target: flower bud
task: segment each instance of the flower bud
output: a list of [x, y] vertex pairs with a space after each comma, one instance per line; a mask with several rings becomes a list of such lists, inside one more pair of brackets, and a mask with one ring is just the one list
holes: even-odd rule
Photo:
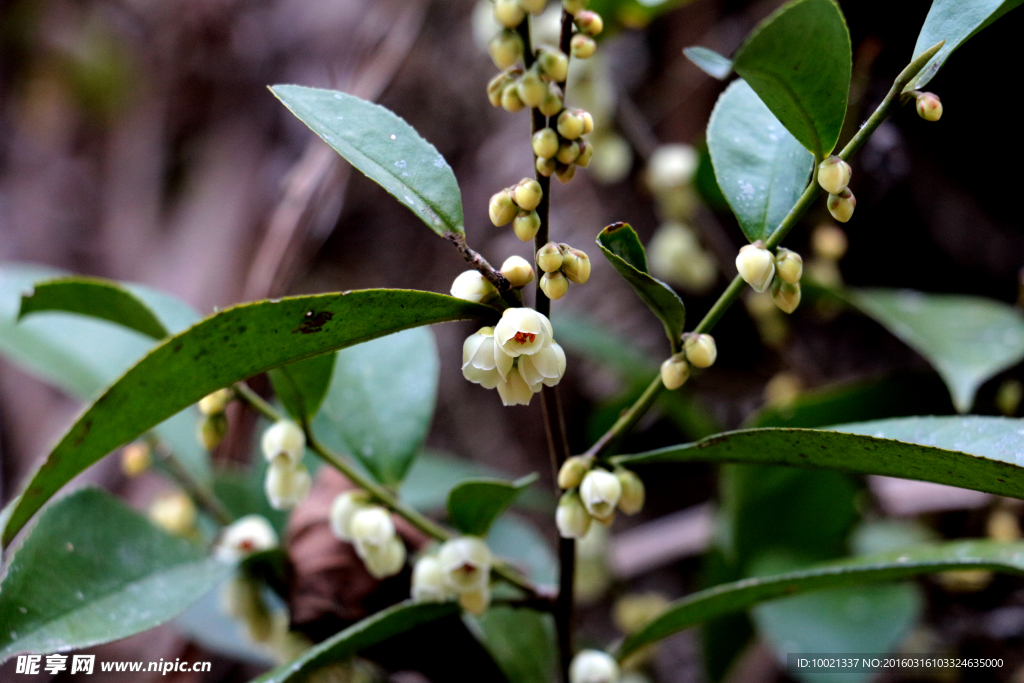
[[696, 174], [700, 159], [698, 152], [691, 145], [678, 143], [659, 146], [652, 154], [646, 170], [645, 179], [648, 186], [653, 193], [658, 194], [677, 189], [690, 183]]
[[[572, 110], [566, 109], [558, 116], [557, 123], [557, 129], [559, 134], [568, 140], [574, 140], [578, 138], [583, 134], [584, 124], [583, 118], [579, 114], [577, 110]], [[562, 163], [570, 163], [572, 159], [568, 161]]]
[[389, 511], [379, 505], [363, 505], [354, 511], [348, 525], [353, 544], [361, 551], [383, 549], [397, 533]]
[[505, 189], [492, 195], [488, 207], [490, 220], [497, 228], [507, 224], [515, 218], [519, 210], [513, 198], [512, 194], [509, 190]]
[[514, 65], [523, 57], [523, 44], [521, 36], [515, 31], [506, 28], [489, 41], [488, 52], [494, 64], [500, 69], [505, 69]]
[[221, 443], [227, 432], [228, 428], [228, 421], [225, 414], [222, 413], [203, 417], [198, 426], [198, 435], [199, 441], [207, 451], [212, 451]]
[[540, 106], [548, 92], [547, 84], [541, 80], [540, 76], [536, 69], [530, 69], [518, 80], [517, 85], [519, 97], [528, 108], [536, 108]]
[[615, 470], [614, 474], [618, 479], [622, 488], [622, 493], [618, 502], [618, 508], [627, 515], [633, 515], [642, 510], [645, 500], [645, 487], [640, 477], [630, 470], [620, 467]]
[[540, 269], [546, 273], [556, 271], [561, 268], [563, 261], [562, 249], [555, 242], [548, 242], [537, 251], [536, 258], [536, 262]]
[[484, 586], [482, 589], [463, 593], [459, 596], [459, 602], [461, 607], [466, 611], [477, 616], [481, 615], [486, 611], [489, 606], [491, 598], [490, 590], [489, 586]]
[[497, 296], [497, 289], [477, 270], [468, 270], [460, 274], [453, 282], [450, 292], [453, 297], [477, 303], [484, 303]]
[[561, 51], [552, 49], [542, 48], [537, 57], [537, 62], [542, 74], [553, 81], [560, 83], [565, 82], [568, 72], [568, 57]]
[[660, 370], [662, 381], [666, 388], [670, 390], [674, 390], [680, 387], [686, 382], [689, 377], [690, 372], [688, 363], [685, 358], [685, 354], [676, 354], [671, 357], [662, 363]]
[[329, 514], [329, 525], [336, 538], [343, 541], [352, 542], [353, 538], [351, 527], [352, 518], [361, 510], [369, 504], [369, 496], [363, 490], [353, 489], [340, 494], [333, 500]]
[[602, 469], [593, 469], [585, 475], [579, 489], [579, 494], [587, 510], [591, 515], [599, 520], [605, 520], [612, 516], [622, 494], [622, 487], [620, 481], [614, 474]]
[[815, 254], [821, 258], [831, 261], [837, 261], [843, 258], [848, 248], [848, 240], [846, 234], [840, 227], [830, 224], [823, 224], [814, 229], [811, 236], [812, 248]]
[[558, 151], [559, 147], [559, 142], [557, 134], [554, 129], [546, 127], [534, 134], [532, 138], [532, 147], [535, 155], [540, 158], [545, 159], [553, 158]]
[[556, 510], [556, 525], [562, 538], [578, 539], [584, 537], [589, 530], [592, 522], [592, 517], [587, 511], [577, 491], [573, 490], [564, 493], [561, 497]]
[[852, 172], [848, 163], [837, 156], [833, 155], [827, 158], [819, 164], [817, 177], [819, 185], [830, 194], [838, 194], [845, 190], [850, 181]]
[[520, 97], [518, 91], [517, 82], [511, 82], [503, 89], [501, 99], [501, 105], [504, 110], [510, 113], [515, 113], [525, 108], [525, 104]]
[[856, 204], [856, 199], [852, 192], [847, 188], [839, 194], [830, 194], [827, 201], [827, 207], [831, 215], [840, 222], [844, 223], [849, 221], [853, 214]]
[[564, 275], [572, 282], [578, 284], [583, 284], [587, 282], [590, 276], [591, 270], [591, 263], [589, 258], [586, 253], [578, 249], [570, 248], [563, 256], [562, 268], [561, 269]]
[[540, 288], [549, 299], [553, 300], [557, 300], [561, 298], [567, 293], [569, 286], [569, 280], [559, 271], [544, 273], [539, 284]]
[[699, 368], [707, 368], [714, 364], [717, 357], [717, 350], [715, 340], [711, 335], [705, 334], [691, 334], [685, 337], [684, 346], [685, 355], [688, 362], [692, 365]]
[[923, 119], [933, 122], [937, 121], [942, 117], [943, 108], [939, 97], [932, 93], [928, 92], [924, 92], [917, 96], [916, 103], [916, 109], [919, 116]]
[[797, 253], [791, 250], [784, 248], [779, 248], [776, 253], [775, 259], [777, 275], [784, 281], [791, 284], [795, 284], [799, 282], [802, 276], [803, 270], [803, 261], [801, 256]]
[[513, 229], [517, 237], [524, 242], [528, 242], [533, 240], [540, 228], [540, 216], [535, 210], [530, 212], [522, 211], [518, 213], [513, 223]]
[[772, 299], [778, 308], [788, 314], [793, 312], [799, 305], [801, 298], [801, 290], [799, 282], [791, 284], [785, 281], [780, 278], [775, 281], [772, 287], [771, 294]]
[[564, 11], [570, 14], [575, 15], [584, 10], [589, 5], [589, 0], [562, 0], [562, 6]]
[[139, 476], [150, 468], [152, 464], [151, 448], [145, 442], [134, 442], [125, 446], [122, 452], [121, 463], [122, 472], [127, 476], [133, 478]]
[[596, 50], [596, 44], [593, 38], [584, 34], [578, 33], [572, 37], [570, 44], [571, 52], [572, 56], [579, 59], [586, 59], [592, 56]]
[[597, 36], [603, 31], [603, 21], [601, 17], [598, 13], [591, 11], [583, 11], [575, 15], [575, 23], [579, 31], [589, 36]]
[[584, 136], [593, 132], [595, 126], [593, 116], [588, 112], [581, 109], [579, 113], [583, 121], [584, 126], [583, 131]]
[[227, 562], [236, 562], [248, 555], [278, 547], [279, 543], [278, 536], [266, 518], [259, 515], [253, 514], [242, 517], [225, 528], [215, 549], [215, 555], [219, 560]]
[[620, 675], [619, 667], [614, 658], [604, 652], [593, 650], [583, 650], [574, 657], [570, 666], [570, 683], [618, 683]]
[[501, 24], [507, 28], [512, 29], [516, 28], [525, 18], [525, 12], [517, 0], [495, 0], [493, 10], [495, 19]]
[[194, 531], [197, 515], [197, 510], [192, 500], [185, 494], [180, 491], [161, 495], [150, 506], [148, 515], [151, 522], [171, 534], [180, 536], [189, 535]]
[[535, 164], [536, 171], [541, 175], [545, 177], [549, 177], [554, 174], [557, 169], [557, 162], [553, 157], [549, 159], [545, 159], [537, 157]]
[[444, 572], [449, 588], [460, 594], [482, 590], [488, 586], [492, 560], [490, 550], [481, 538], [470, 536], [462, 536], [446, 541], [441, 547], [437, 555], [440, 568]]
[[748, 244], [741, 248], [736, 259], [736, 267], [741, 277], [757, 292], [764, 292], [769, 288], [775, 273], [775, 262], [773, 257], [760, 240], [752, 244]]
[[593, 156], [594, 152], [593, 144], [581, 138], [576, 141], [579, 146], [579, 153], [573, 162], [576, 165], [584, 168], [588, 167]]
[[287, 456], [282, 454], [272, 461], [267, 471], [264, 486], [269, 503], [276, 510], [292, 509], [307, 497], [311, 488], [311, 478], [308, 470], [304, 464], [293, 464]]
[[559, 470], [557, 478], [558, 486], [562, 489], [570, 489], [577, 488], [586, 474], [591, 469], [591, 459], [581, 456], [572, 456], [565, 461]]
[[539, 107], [539, 111], [545, 116], [550, 117], [557, 115], [563, 108], [564, 97], [559, 87], [553, 83], [548, 83], [548, 92], [545, 96], [544, 100]]
[[534, 279], [534, 271], [528, 262], [520, 256], [515, 255], [508, 258], [503, 264], [500, 271], [504, 277], [508, 280], [514, 288], [520, 288], [525, 286]]
[[400, 538], [393, 536], [380, 547], [374, 546], [363, 547], [357, 545], [357, 553], [361, 558], [370, 574], [376, 579], [381, 580], [400, 573], [404, 566], [406, 557], [406, 550], [404, 544]]
[[568, 141], [561, 144], [555, 158], [559, 163], [567, 165], [572, 164], [578, 157], [580, 153], [580, 146], [578, 141]]
[[548, 0], [517, 0], [523, 9], [531, 14], [536, 15], [543, 13]]
[[573, 165], [557, 164], [555, 174], [558, 179], [561, 183], [565, 184], [571, 181], [575, 175], [577, 166]]
[[506, 87], [514, 82], [515, 78], [521, 73], [521, 69], [509, 69], [498, 74], [489, 81], [487, 87], [487, 92], [488, 98], [492, 106], [497, 107], [501, 106], [503, 92]]
[[413, 569], [411, 593], [413, 599], [420, 602], [445, 602], [453, 597], [452, 592], [448, 585], [446, 574], [442, 569], [438, 558], [433, 556], [424, 556], [417, 561]]
[[529, 211], [536, 209], [539, 205], [543, 197], [543, 192], [539, 183], [534, 179], [524, 179], [514, 187], [514, 196], [515, 202], [522, 210]]
[[228, 403], [233, 398], [233, 391], [228, 388], [222, 388], [206, 396], [200, 400], [198, 405], [201, 413], [206, 416], [223, 413]]

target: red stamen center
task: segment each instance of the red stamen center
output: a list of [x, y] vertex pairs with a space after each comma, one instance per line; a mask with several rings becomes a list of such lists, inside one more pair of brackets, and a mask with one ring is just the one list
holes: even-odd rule
[[518, 343], [522, 344], [534, 342], [536, 337], [536, 333], [521, 332], [517, 332], [515, 335], [514, 340]]

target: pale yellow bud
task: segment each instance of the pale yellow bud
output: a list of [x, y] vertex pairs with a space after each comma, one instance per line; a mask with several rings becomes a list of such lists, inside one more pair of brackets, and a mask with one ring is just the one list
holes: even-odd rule
[[453, 596], [453, 592], [448, 585], [447, 577], [437, 558], [433, 556], [425, 556], [416, 562], [413, 570], [411, 594], [413, 599], [419, 602], [445, 602]]
[[687, 380], [690, 374], [689, 365], [685, 358], [685, 354], [676, 354], [663, 362], [660, 369], [661, 378], [663, 383], [667, 389], [672, 390], [680, 388]]
[[533, 280], [535, 275], [533, 269], [527, 261], [518, 255], [514, 255], [505, 260], [501, 268], [502, 275], [511, 283], [514, 288], [520, 288], [525, 286]]
[[856, 204], [856, 199], [852, 192], [848, 188], [839, 194], [830, 194], [827, 201], [827, 207], [831, 215], [837, 220], [843, 223], [848, 222], [853, 215]]
[[568, 165], [573, 163], [578, 157], [580, 153], [580, 146], [578, 141], [567, 141], [561, 144], [555, 158], [559, 163]]
[[572, 37], [570, 44], [572, 56], [579, 59], [587, 59], [593, 55], [596, 50], [596, 44], [593, 38], [584, 34], [578, 33]]
[[556, 510], [556, 525], [561, 537], [577, 539], [585, 536], [589, 530], [592, 522], [592, 518], [583, 503], [578, 492], [574, 490], [565, 492], [561, 497]]
[[291, 509], [295, 507], [307, 497], [311, 488], [311, 478], [308, 470], [305, 465], [292, 463], [284, 454], [274, 459], [267, 470], [264, 486], [268, 501], [273, 508], [278, 510]]
[[600, 15], [592, 11], [582, 11], [575, 15], [575, 24], [581, 32], [589, 36], [597, 36], [603, 31], [603, 21]]
[[691, 365], [700, 368], [707, 368], [714, 364], [717, 357], [717, 350], [715, 340], [711, 335], [705, 334], [692, 334], [687, 336], [684, 342], [684, 349], [686, 358]]
[[152, 464], [151, 448], [145, 442], [135, 442], [125, 446], [122, 452], [121, 465], [122, 472], [129, 477], [137, 477], [149, 469]]
[[536, 209], [543, 197], [543, 192], [539, 183], [534, 179], [524, 179], [514, 187], [514, 196], [515, 202], [522, 210], [529, 211]]
[[536, 108], [540, 106], [548, 92], [547, 84], [542, 81], [539, 74], [535, 69], [531, 69], [524, 74], [517, 82], [518, 93], [520, 98], [525, 105], [530, 108]]
[[477, 303], [485, 303], [497, 296], [497, 291], [493, 284], [488, 281], [478, 270], [469, 270], [463, 272], [454, 280], [450, 290], [451, 295], [456, 298]]
[[557, 164], [555, 175], [561, 183], [565, 184], [571, 181], [575, 175], [577, 166], [571, 164], [569, 165]]
[[819, 164], [817, 177], [819, 185], [830, 194], [838, 194], [845, 190], [850, 181], [852, 173], [851, 169], [848, 163], [837, 156], [832, 155]]
[[369, 504], [369, 497], [367, 493], [361, 490], [350, 490], [340, 494], [333, 500], [329, 514], [329, 525], [334, 535], [340, 540], [349, 542], [353, 541], [351, 526], [352, 520], [357, 513]]
[[539, 215], [536, 211], [521, 211], [517, 215], [513, 223], [513, 229], [516, 235], [521, 241], [526, 242], [532, 241], [539, 230], [541, 221]]
[[553, 83], [548, 84], [548, 92], [544, 100], [539, 107], [539, 111], [545, 116], [550, 117], [557, 115], [563, 108], [563, 96], [560, 89]]
[[593, 650], [583, 650], [574, 657], [570, 666], [570, 683], [619, 683], [620, 675], [620, 669], [614, 658], [604, 652]]
[[517, 27], [525, 18], [526, 13], [516, 0], [495, 0], [493, 9], [495, 18], [499, 23], [508, 28], [513, 29]]
[[535, 155], [540, 158], [545, 159], [552, 159], [558, 151], [559, 147], [559, 142], [557, 134], [554, 129], [546, 127], [534, 134], [532, 138], [532, 147]]
[[558, 117], [557, 122], [557, 129], [559, 134], [568, 140], [574, 140], [578, 138], [583, 134], [584, 124], [583, 118], [579, 115], [577, 111], [565, 109]]
[[233, 391], [228, 388], [222, 388], [206, 396], [200, 400], [198, 405], [200, 412], [204, 415], [211, 415], [223, 413], [227, 405], [233, 396]]
[[916, 109], [918, 114], [921, 118], [931, 122], [937, 121], [941, 118], [943, 111], [941, 100], [934, 94], [929, 92], [925, 92], [918, 95], [916, 102]]
[[537, 57], [537, 63], [543, 75], [555, 82], [561, 83], [565, 81], [568, 73], [568, 57], [559, 50], [546, 49], [541, 49]]
[[374, 546], [356, 545], [357, 554], [363, 559], [365, 567], [374, 578], [381, 580], [397, 574], [404, 568], [406, 557], [406, 551], [404, 543], [397, 536], [393, 536], [380, 546]]
[[487, 89], [488, 98], [492, 106], [497, 107], [501, 106], [503, 93], [506, 87], [513, 83], [522, 70], [516, 69], [510, 69], [499, 73], [488, 82]]
[[736, 259], [736, 267], [741, 277], [757, 292], [764, 292], [769, 288], [775, 273], [775, 262], [771, 253], [759, 241], [753, 244], [748, 244], [741, 248]]
[[525, 108], [525, 104], [520, 97], [518, 91], [517, 83], [513, 82], [507, 85], [502, 92], [501, 101], [501, 105], [504, 110], [510, 113], [514, 113], [520, 111]]
[[553, 157], [549, 159], [545, 159], [538, 157], [535, 163], [535, 168], [538, 173], [545, 177], [549, 177], [555, 173], [557, 169], [557, 162]]
[[794, 312], [799, 305], [801, 298], [801, 288], [799, 282], [793, 284], [786, 282], [779, 278], [774, 283], [771, 290], [771, 295], [773, 301], [779, 309], [788, 314]]
[[593, 116], [589, 112], [581, 110], [580, 115], [583, 121], [584, 126], [583, 131], [584, 136], [593, 132], [595, 126]]
[[563, 255], [559, 245], [553, 242], [548, 242], [537, 251], [536, 257], [536, 261], [541, 270], [547, 273], [558, 271], [561, 267], [563, 262]]
[[645, 488], [641, 479], [633, 472], [624, 468], [617, 468], [614, 473], [620, 483], [622, 490], [618, 503], [618, 508], [627, 515], [633, 515], [642, 510], [645, 500]]
[[579, 489], [580, 497], [590, 515], [599, 520], [604, 520], [612, 516], [622, 494], [622, 484], [614, 474], [602, 469], [593, 469], [585, 475]]
[[593, 156], [594, 152], [593, 144], [581, 138], [575, 142], [579, 145], [579, 153], [573, 162], [576, 165], [584, 168], [588, 167]]
[[505, 69], [517, 63], [523, 57], [523, 46], [522, 39], [516, 31], [506, 29], [495, 36], [488, 45], [488, 51], [494, 64], [500, 69]]
[[563, 489], [572, 489], [578, 487], [586, 473], [591, 469], [591, 459], [580, 456], [572, 456], [565, 461], [559, 470], [557, 480], [559, 487]]
[[840, 227], [830, 224], [822, 224], [814, 229], [811, 236], [812, 248], [815, 254], [820, 257], [832, 261], [838, 261], [846, 254], [848, 247], [848, 240], [846, 234]]
[[564, 253], [561, 269], [564, 275], [572, 282], [578, 284], [583, 284], [587, 282], [590, 276], [591, 270], [591, 263], [589, 257], [583, 251], [576, 249], [570, 248]]
[[206, 450], [211, 451], [215, 449], [222, 441], [226, 435], [228, 428], [228, 421], [225, 413], [221, 413], [202, 417], [198, 425], [198, 435], [199, 441]]
[[488, 208], [490, 220], [495, 226], [499, 227], [507, 224], [515, 218], [519, 210], [510, 192], [506, 189], [495, 193], [490, 199]]
[[152, 523], [170, 533], [176, 535], [190, 535], [194, 530], [197, 517], [197, 511], [192, 499], [180, 491], [161, 495], [151, 505], [149, 509], [149, 518]]
[[781, 408], [788, 407], [797, 399], [803, 388], [803, 384], [799, 376], [791, 372], [784, 371], [778, 373], [769, 380], [764, 389], [764, 396], [766, 403], [774, 407]]
[[548, 298], [552, 300], [557, 300], [563, 297], [567, 293], [569, 286], [569, 280], [559, 271], [553, 272], [546, 272], [542, 277], [539, 285], [541, 289]]
[[795, 284], [799, 282], [802, 276], [803, 270], [803, 261], [801, 256], [797, 253], [788, 249], [782, 248], [778, 248], [775, 258], [777, 275], [785, 282], [791, 284]]

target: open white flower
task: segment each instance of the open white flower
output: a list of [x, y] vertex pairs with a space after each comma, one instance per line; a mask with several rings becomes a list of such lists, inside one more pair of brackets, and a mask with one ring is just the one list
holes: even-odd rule
[[463, 362], [462, 369], [464, 377], [471, 382], [479, 384], [488, 389], [494, 389], [506, 377], [514, 359], [506, 354], [494, 343], [493, 328], [486, 327], [479, 330], [465, 340], [463, 347]]
[[349, 529], [353, 542], [362, 555], [365, 551], [378, 550], [386, 546], [396, 535], [396, 530], [390, 514], [386, 509], [376, 505], [368, 505], [355, 512], [349, 525]]
[[[527, 382], [522, 375], [519, 367], [514, 367], [509, 371], [506, 379], [498, 383], [497, 389], [502, 401], [505, 406], [524, 405], [529, 404], [535, 391]], [[538, 392], [541, 385], [537, 385]]]
[[601, 469], [593, 469], [584, 477], [579, 490], [580, 496], [588, 512], [597, 519], [603, 520], [613, 515], [622, 493], [622, 485], [618, 478], [608, 471]]
[[511, 308], [505, 310], [501, 319], [494, 329], [494, 335], [495, 343], [508, 355], [514, 358], [523, 355], [532, 355], [549, 345], [553, 339], [552, 325], [546, 316], [530, 308]]
[[223, 561], [232, 562], [237, 561], [250, 554], [277, 547], [279, 543], [278, 536], [267, 519], [259, 515], [254, 514], [242, 517], [224, 529], [215, 551], [216, 557]]
[[524, 355], [519, 357], [518, 365], [519, 373], [529, 386], [533, 392], [539, 392], [541, 384], [552, 387], [558, 384], [564, 374], [566, 367], [566, 357], [563, 349], [557, 343], [553, 342], [533, 355]]
[[447, 579], [450, 588], [460, 594], [482, 590], [488, 585], [492, 559], [489, 548], [481, 538], [470, 536], [461, 536], [447, 541], [442, 545], [438, 554], [438, 562]]
[[338, 495], [333, 501], [329, 515], [330, 528], [336, 537], [340, 540], [352, 542], [353, 538], [351, 527], [351, 523], [355, 514], [367, 506], [368, 497], [364, 491], [358, 490], [349, 490]]

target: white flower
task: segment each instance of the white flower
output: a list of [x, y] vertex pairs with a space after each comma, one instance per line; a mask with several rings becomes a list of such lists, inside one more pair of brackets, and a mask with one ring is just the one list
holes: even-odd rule
[[507, 375], [513, 363], [513, 358], [504, 353], [494, 342], [493, 328], [485, 327], [466, 338], [463, 347], [463, 361], [462, 370], [465, 378], [488, 389], [494, 389]]
[[307, 468], [303, 464], [295, 465], [286, 454], [282, 453], [272, 461], [266, 473], [265, 490], [268, 500], [273, 508], [280, 510], [293, 508], [308, 496], [311, 486], [311, 478]]
[[438, 562], [446, 577], [449, 587], [459, 594], [483, 590], [488, 585], [492, 559], [490, 551], [482, 539], [471, 536], [462, 536], [446, 541], [441, 547], [438, 554]]
[[610, 472], [600, 469], [593, 469], [584, 477], [579, 490], [582, 500], [588, 512], [594, 517], [603, 520], [611, 516], [622, 494], [622, 487], [618, 478]]
[[422, 602], [444, 602], [453, 597], [446, 575], [437, 557], [431, 556], [425, 556], [416, 562], [413, 570], [411, 594], [413, 599]]
[[357, 553], [362, 558], [367, 569], [372, 576], [378, 579], [383, 579], [398, 574], [404, 566], [406, 557], [406, 549], [401, 539], [393, 535], [387, 542], [380, 546], [356, 546]]
[[242, 517], [224, 529], [215, 551], [216, 557], [222, 561], [233, 562], [240, 560], [247, 555], [277, 547], [279, 543], [278, 536], [267, 519], [262, 516], [254, 514]]
[[473, 302], [482, 303], [494, 297], [498, 291], [494, 287], [478, 270], [469, 270], [462, 273], [454, 280], [450, 291], [453, 297]]
[[[507, 379], [498, 383], [497, 389], [502, 401], [505, 406], [524, 405], [528, 405], [532, 397], [535, 392], [522, 376], [518, 367], [513, 367], [508, 373]], [[539, 384], [537, 388], [539, 390]]]
[[524, 355], [519, 357], [518, 365], [519, 373], [533, 392], [539, 392], [541, 384], [552, 387], [558, 384], [564, 374], [566, 367], [566, 357], [563, 349], [557, 343], [553, 342], [533, 355]]
[[356, 513], [367, 506], [367, 495], [362, 490], [349, 490], [338, 495], [332, 503], [329, 518], [330, 528], [338, 539], [351, 542], [353, 540], [351, 528], [352, 519]]
[[265, 458], [268, 462], [272, 462], [280, 455], [286, 455], [293, 465], [301, 462], [305, 452], [305, 436], [302, 430], [296, 423], [289, 420], [280, 420], [264, 431], [261, 442], [262, 450]]
[[572, 538], [576, 539], [584, 537], [590, 529], [592, 518], [586, 509], [578, 493], [574, 490], [564, 493], [560, 500], [556, 512], [556, 524], [560, 534], [564, 538]]
[[753, 244], [748, 244], [741, 248], [736, 258], [735, 265], [740, 275], [756, 292], [761, 293], [766, 291], [770, 285], [775, 273], [775, 261], [773, 256], [759, 240]]
[[390, 514], [386, 509], [375, 505], [369, 505], [361, 508], [354, 513], [349, 524], [349, 529], [353, 542], [361, 553], [367, 550], [379, 550], [389, 543], [396, 535], [396, 530]]
[[583, 650], [574, 657], [570, 666], [570, 683], [618, 683], [620, 672], [617, 662], [607, 653], [595, 650]]
[[494, 335], [495, 341], [506, 354], [514, 358], [523, 355], [533, 355], [551, 343], [553, 334], [550, 322], [547, 317], [530, 308], [511, 308], [505, 310], [501, 319], [494, 329]]
[[662, 192], [688, 184], [693, 178], [699, 164], [699, 156], [692, 146], [684, 144], [669, 144], [658, 147], [652, 155], [648, 165], [647, 178], [649, 185], [654, 192]]

